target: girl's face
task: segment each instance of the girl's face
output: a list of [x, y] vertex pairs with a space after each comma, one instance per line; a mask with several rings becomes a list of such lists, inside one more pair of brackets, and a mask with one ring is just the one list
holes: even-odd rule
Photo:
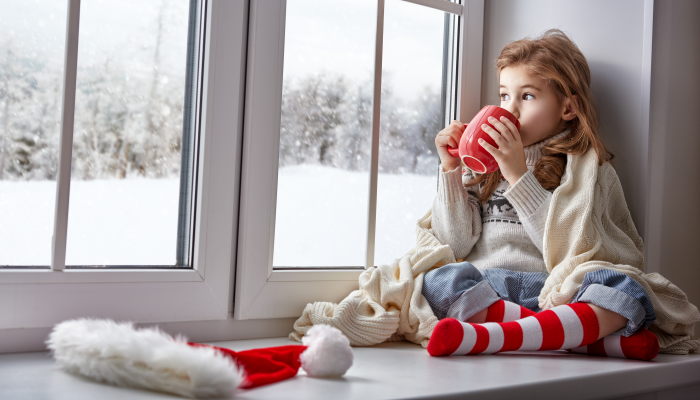
[[525, 67], [518, 65], [504, 68], [500, 74], [500, 89], [501, 107], [506, 109], [517, 117], [521, 125], [520, 134], [523, 146], [528, 146], [560, 133], [564, 129], [566, 122], [576, 117], [570, 99], [566, 98], [562, 100], [552, 88], [543, 79], [528, 74]]

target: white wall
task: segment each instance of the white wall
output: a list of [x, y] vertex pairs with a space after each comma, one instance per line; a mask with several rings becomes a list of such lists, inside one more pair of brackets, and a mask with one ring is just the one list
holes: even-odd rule
[[[700, 209], [700, 96], [700, 0], [657, 0], [654, 5], [654, 20], [651, 99], [650, 193], [649, 200], [647, 255], [647, 271], [660, 273], [684, 290], [693, 304], [700, 306]], [[696, 335], [700, 333], [700, 328], [696, 327]]]
[[[648, 96], [643, 92], [648, 90], [648, 56], [645, 69], [644, 46], [652, 44], [644, 41], [645, 16], [645, 0], [598, 0], [576, 1], [548, 0], [490, 0], [485, 2], [482, 104], [499, 104], [498, 83], [495, 62], [503, 47], [510, 42], [529, 36], [536, 36], [551, 28], [560, 28], [577, 44], [587, 58], [592, 74], [592, 90], [597, 102], [601, 121], [601, 135], [607, 148], [616, 155], [613, 163], [622, 183], [629, 208], [640, 235], [645, 237], [646, 187], [646, 174], [639, 172], [647, 169], [648, 120], [643, 118], [648, 112]], [[652, 38], [648, 35], [647, 42]]]

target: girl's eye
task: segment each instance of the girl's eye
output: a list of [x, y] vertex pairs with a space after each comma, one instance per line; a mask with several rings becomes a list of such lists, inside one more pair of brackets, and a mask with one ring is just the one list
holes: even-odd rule
[[527, 93], [524, 95], [524, 99], [527, 100], [533, 100], [534, 98], [535, 97], [531, 94]]
[[506, 101], [510, 100], [510, 96], [507, 94], [501, 94], [500, 96], [502, 101]]

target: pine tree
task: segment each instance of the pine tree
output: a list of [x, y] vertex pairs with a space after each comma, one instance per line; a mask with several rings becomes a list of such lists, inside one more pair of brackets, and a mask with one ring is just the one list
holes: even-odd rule
[[371, 149], [372, 117], [372, 81], [360, 82], [354, 87], [350, 88], [343, 106], [342, 123], [335, 130], [337, 144], [335, 158], [338, 162], [340, 168], [356, 171], [365, 171], [369, 169], [369, 161]]
[[1, 115], [0, 136], [0, 179], [51, 179], [55, 177], [57, 162], [58, 124], [60, 109], [58, 103], [60, 96], [60, 73], [49, 65], [37, 59], [25, 56], [9, 37], [0, 46], [0, 111]]
[[280, 147], [280, 165], [310, 163], [324, 165], [335, 165], [335, 151], [337, 135], [335, 129], [343, 122], [342, 117], [346, 102], [347, 85], [344, 77], [330, 77], [324, 74], [309, 76], [299, 80], [289, 80], [283, 89]]

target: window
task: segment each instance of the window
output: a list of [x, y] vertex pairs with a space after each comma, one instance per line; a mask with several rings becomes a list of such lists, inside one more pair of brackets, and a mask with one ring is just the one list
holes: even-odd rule
[[[32, 260], [22, 248], [15, 260], [1, 262], [12, 268], [0, 268], [0, 330], [48, 327], [65, 319], [82, 316], [102, 316], [146, 322], [218, 320], [231, 316], [235, 230], [238, 193], [236, 154], [240, 154], [240, 131], [242, 127], [242, 89], [247, 31], [247, 3], [176, 0], [145, 2], [70, 0], [60, 13], [51, 1], [45, 7], [21, 4], [21, 13], [49, 13], [38, 25], [52, 28], [46, 46], [65, 41], [65, 54], [52, 54], [64, 67], [52, 75], [40, 76], [53, 84], [40, 87], [39, 95], [53, 98], [55, 104], [49, 129], [55, 151], [42, 154], [53, 159], [53, 169], [38, 178], [50, 180], [41, 194], [27, 190], [19, 201], [48, 203], [50, 211], [32, 217], [42, 218], [42, 235], [25, 241], [38, 244], [26, 251], [44, 253]], [[14, 217], [12, 210], [33, 214], [5, 193], [19, 179], [2, 182], [2, 202], [15, 201], [15, 209], [0, 212], [4, 221], [10, 218], [16, 231], [34, 223], [31, 219]], [[140, 245], [158, 248], [153, 237], [166, 231], [163, 251], [153, 251], [157, 256], [149, 261]], [[86, 223], [93, 229], [107, 219], [110, 223], [82, 238], [70, 226]], [[81, 252], [80, 245], [97, 237], [96, 244], [108, 244], [91, 255]], [[167, 230], [147, 231], [163, 223], [160, 207], [167, 208]], [[26, 58], [22, 62], [8, 63], [13, 66], [45, 67]], [[114, 204], [125, 205], [133, 208], [124, 210], [137, 215], [117, 214]], [[114, 58], [104, 57], [103, 46], [114, 50]], [[138, 240], [124, 240], [123, 236], [135, 236], [148, 232]], [[127, 33], [112, 39], [111, 30]], [[105, 35], [116, 42], [99, 43]], [[118, 179], [133, 174], [138, 180]], [[149, 133], [138, 138], [139, 128]], [[48, 245], [54, 235], [53, 253]], [[114, 235], [119, 226], [128, 228]], [[29, 265], [43, 268], [15, 268]], [[96, 182], [98, 188], [85, 189]], [[8, 249], [2, 242], [3, 256]], [[57, 186], [58, 196], [50, 189]], [[127, 156], [110, 158], [114, 154]]]
[[[357, 286], [357, 277], [365, 267], [386, 263], [400, 256], [412, 246], [414, 221], [430, 208], [435, 189], [438, 160], [432, 145], [435, 133], [448, 121], [462, 114], [476, 113], [480, 104], [481, 38], [483, 26], [483, 2], [468, 1], [464, 6], [443, 0], [322, 2], [290, 0], [286, 1], [251, 1], [245, 125], [244, 129], [238, 254], [234, 317], [240, 320], [298, 316], [306, 303], [317, 301], [339, 301]], [[363, 27], [361, 33], [353, 30], [358, 25]], [[372, 28], [364, 27], [371, 20]]]
[[[284, 47], [282, 102], [273, 264], [273, 269], [312, 268], [363, 268], [366, 262], [368, 203], [376, 203], [375, 258], [378, 263], [386, 263], [412, 246], [415, 220], [429, 208], [434, 196], [436, 166], [438, 159], [434, 146], [434, 136], [442, 127], [441, 101], [443, 74], [452, 75], [456, 66], [449, 62], [452, 49], [444, 46], [451, 34], [444, 29], [454, 18], [450, 13], [403, 1], [394, 0], [386, 2], [384, 23], [377, 193], [369, 193], [372, 144], [373, 65], [377, 6], [375, 0], [357, 1], [292, 0], [287, 2]], [[453, 98], [454, 88], [449, 87], [444, 97]]]
[[[159, 2], [117, 1], [81, 1], [73, 138], [71, 181], [69, 187], [68, 229], [65, 255], [67, 268], [74, 266], [129, 266], [190, 267], [189, 259], [176, 264], [179, 208], [183, 219], [189, 220], [188, 197], [191, 187], [180, 176], [191, 171], [191, 146], [183, 146], [182, 141], [190, 141], [195, 135], [190, 125], [183, 130], [184, 102], [192, 103], [194, 95], [185, 99], [188, 34], [195, 38], [199, 37], [198, 23], [189, 23], [189, 0], [164, 0]], [[193, 2], [192, 20], [196, 21], [198, 2]], [[198, 46], [190, 46], [191, 57], [196, 56]], [[191, 79], [198, 74], [195, 67]]]
[[[166, 5], [179, 1], [179, 12], [169, 8], [159, 15], [163, 2], [133, 2], [151, 8], [151, 16], [177, 19], [178, 34], [151, 22], [151, 31], [138, 28], [142, 20], [103, 10], [111, 1], [69, 0], [67, 12], [51, 2], [30, 11], [45, 16], [37, 26], [47, 30], [45, 45], [53, 51], [55, 69], [40, 75], [43, 80], [24, 80], [21, 84], [39, 87], [37, 96], [52, 97], [53, 108], [46, 108], [46, 137], [35, 135], [31, 140], [55, 151], [41, 153], [49, 167], [35, 171], [47, 188], [40, 195], [30, 190], [16, 190], [23, 198], [11, 199], [23, 215], [0, 211], [0, 222], [15, 227], [41, 220], [43, 225], [20, 241], [25, 248], [10, 250], [19, 256], [9, 262], [7, 247], [0, 241], [0, 263], [13, 268], [0, 268], [0, 334], [12, 330], [49, 327], [68, 318], [96, 316], [148, 323], [296, 317], [306, 303], [321, 300], [338, 301], [357, 286], [357, 277], [365, 266], [383, 262], [382, 250], [392, 243], [372, 239], [383, 231], [374, 224], [385, 208], [382, 192], [392, 196], [390, 178], [426, 180], [425, 193], [436, 178], [426, 171], [437, 166], [437, 160], [423, 148], [401, 156], [406, 165], [396, 171], [388, 157], [404, 149], [401, 134], [419, 135], [422, 127], [476, 112], [480, 106], [483, 0], [463, 0], [463, 5], [445, 0], [410, 0], [346, 1], [348, 7], [368, 6], [360, 16], [370, 27], [362, 46], [366, 58], [356, 96], [342, 101], [359, 101], [363, 117], [341, 119], [334, 139], [349, 139], [341, 130], [356, 122], [363, 137], [363, 151], [320, 157], [332, 164], [317, 164], [315, 173], [324, 173], [347, 155], [345, 172], [363, 176], [364, 183], [344, 193], [358, 195], [354, 210], [359, 220], [351, 263], [328, 259], [274, 262], [275, 252], [276, 213], [282, 214], [284, 179], [294, 178], [289, 161], [281, 150], [283, 96], [302, 86], [284, 85], [286, 24], [299, 0], [166, 0]], [[395, 110], [403, 124], [424, 106], [432, 110], [429, 122], [414, 120], [391, 142], [380, 127], [391, 124], [390, 113], [380, 110], [380, 93], [389, 87], [390, 66], [412, 62], [407, 53], [387, 47], [410, 32], [400, 21], [414, 13], [430, 14], [431, 46], [414, 49], [431, 66], [429, 96], [411, 96]], [[126, 212], [117, 218], [114, 207], [86, 203], [114, 201], [117, 195], [140, 204], [150, 201], [168, 210], [163, 245], [151, 261], [139, 257], [137, 248], [156, 235], [162, 223], [159, 207], [130, 219], [138, 222], [115, 236], [135, 235], [118, 246], [110, 235], [129, 224]], [[88, 53], [98, 45], [98, 37], [84, 36], [92, 29], [105, 29], [118, 22], [134, 42], [129, 60], [113, 60]], [[129, 144], [123, 110], [142, 112], [140, 124], [149, 124], [162, 153], [138, 156], [135, 146], [155, 151], [149, 138]], [[172, 36], [172, 44], [179, 47], [179, 62], [156, 50], [158, 32]], [[70, 233], [74, 222], [111, 217], [98, 231]], [[93, 239], [106, 250], [81, 258], [80, 246]], [[110, 109], [109, 118], [68, 111], [75, 100], [75, 109]], [[84, 147], [91, 139], [91, 123], [101, 127], [99, 146]], [[393, 85], [411, 86], [415, 78], [394, 72]], [[3, 73], [16, 67], [40, 68], [35, 62], [6, 62]], [[0, 205], [8, 205], [7, 189], [13, 180], [0, 181]], [[118, 189], [124, 175], [138, 177], [129, 191]], [[166, 101], [148, 110], [153, 93], [165, 94]], [[151, 63], [142, 70], [132, 71], [139, 55]], [[159, 75], [170, 61], [179, 71], [174, 75]], [[80, 194], [81, 185], [97, 183], [102, 187]], [[424, 211], [425, 204], [416, 203], [413, 219]], [[43, 215], [33, 212], [28, 204], [41, 204]], [[85, 18], [104, 18], [104, 22], [82, 23]], [[174, 135], [177, 124], [189, 135]], [[3, 77], [1, 96], [10, 92]], [[329, 11], [318, 10], [316, 16], [329, 17]], [[3, 231], [0, 240], [16, 240]], [[416, 63], [414, 73], [421, 74], [422, 62]], [[116, 148], [123, 157], [109, 158]], [[72, 131], [72, 141], [59, 137]], [[421, 82], [413, 93], [424, 93]], [[298, 194], [293, 185], [287, 196]], [[177, 146], [185, 157], [177, 159]], [[148, 38], [151, 47], [141, 45]], [[138, 233], [147, 239], [135, 240]]]
[[[192, 155], [197, 135], [195, 124], [183, 123], [183, 116], [196, 102], [196, 96], [185, 92], [186, 72], [190, 70], [188, 87], [195, 87], [198, 63], [186, 63], [188, 55], [193, 60], [198, 52], [200, 1], [164, 0], [157, 2], [87, 0], [82, 2], [70, 28], [75, 32], [77, 40], [68, 44], [71, 53], [64, 71], [62, 54], [52, 50], [52, 46], [62, 49], [66, 8], [49, 1], [6, 4], [3, 53], [3, 130], [0, 134], [0, 175], [5, 206], [2, 213], [12, 227], [0, 242], [0, 264], [9, 267], [54, 268], [147, 266], [154, 267], [191, 267], [191, 261], [184, 256], [176, 262], [177, 253], [187, 253], [190, 229], [181, 229], [178, 241], [178, 218], [179, 213], [183, 222], [190, 220]], [[33, 14], [42, 15], [38, 31], [26, 19]], [[70, 78], [64, 92], [62, 85], [64, 75]], [[57, 186], [61, 201], [55, 204]]]

